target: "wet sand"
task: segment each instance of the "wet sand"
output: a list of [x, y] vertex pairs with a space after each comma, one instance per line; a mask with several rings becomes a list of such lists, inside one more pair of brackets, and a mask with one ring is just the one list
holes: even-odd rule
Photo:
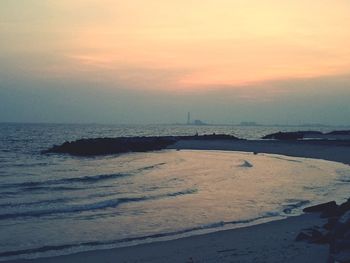
[[[189, 263], [196, 262], [238, 262], [242, 263], [261, 262], [279, 263], [283, 262], [288, 263], [319, 263], [326, 262], [329, 248], [325, 245], [313, 245], [303, 242], [295, 242], [294, 240], [300, 229], [309, 227], [315, 224], [321, 225], [324, 222], [315, 214], [304, 215], [253, 226], [178, 239], [174, 240], [140, 245], [131, 247], [86, 252], [65, 256], [50, 258], [46, 258], [28, 261], [38, 263], [86, 263], [99, 262], [103, 263], [122, 262], [156, 262], [154, 263], [177, 262]], [[26, 261], [15, 261], [18, 262], [28, 262]]]

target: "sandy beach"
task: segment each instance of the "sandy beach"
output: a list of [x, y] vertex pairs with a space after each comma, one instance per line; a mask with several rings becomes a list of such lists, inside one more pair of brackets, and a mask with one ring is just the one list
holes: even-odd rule
[[[30, 260], [19, 260], [14, 262], [52, 263], [67, 262], [194, 262], [287, 262], [291, 263], [314, 262], [326, 262], [328, 255], [328, 246], [309, 244], [305, 242], [296, 242], [295, 239], [300, 230], [317, 225], [321, 226], [325, 221], [316, 214], [305, 214], [300, 216], [296, 216], [285, 219], [252, 226], [171, 240], [139, 245], [130, 247], [92, 251], [63, 256]], [[169, 148], [173, 149], [222, 150], [280, 154], [290, 156], [322, 159], [350, 164], [350, 148], [340, 143], [296, 142], [268, 141], [180, 141]]]
[[[300, 216], [253, 226], [231, 230], [224, 231], [174, 240], [141, 245], [123, 248], [85, 252], [71, 255], [52, 258], [46, 258], [28, 261], [38, 263], [64, 263], [123, 262], [153, 262], [157, 263], [172, 262], [181, 262], [185, 263], [200, 262], [276, 262], [297, 263], [326, 262], [328, 251], [328, 247], [324, 245], [313, 245], [302, 242], [293, 242], [296, 236], [302, 228], [306, 228], [318, 224], [322, 224], [324, 221], [314, 214], [309, 214]], [[27, 262], [25, 261], [15, 261], [18, 262]]]

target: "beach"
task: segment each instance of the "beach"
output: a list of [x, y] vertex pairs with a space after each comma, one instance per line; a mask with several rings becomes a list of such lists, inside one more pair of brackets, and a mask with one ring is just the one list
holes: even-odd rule
[[200, 262], [243, 262], [241, 263], [258, 262], [315, 263], [327, 262], [328, 248], [326, 245], [314, 245], [303, 242], [295, 242], [294, 239], [301, 229], [315, 225], [325, 223], [316, 214], [308, 214], [258, 225], [208, 234], [168, 241], [141, 245], [130, 247], [106, 250], [100, 250], [80, 253], [71, 255], [25, 261], [18, 260], [14, 262], [57, 263], [63, 263], [124, 262], [153, 262], [157, 263], [172, 262], [181, 262], [185, 263]]
[[350, 49], [350, 1], [294, 1], [164, 0], [160, 1], [144, 0], [127, 1], [109, 0], [32, 0], [22, 1], [0, 0], [0, 201], [0, 263], [207, 263], [218, 262], [249, 263], [350, 263]]
[[[157, 242], [129, 247], [83, 252], [71, 255], [29, 260], [19, 260], [13, 262], [31, 262], [36, 263], [53, 262], [138, 262], [291, 262], [327, 262], [328, 252], [328, 245], [317, 245], [304, 242], [296, 242], [295, 238], [302, 229], [316, 226], [322, 226], [325, 222], [316, 214], [302, 214], [304, 215], [290, 217], [286, 219], [274, 221], [257, 225], [182, 238], [174, 240]], [[278, 154], [290, 156], [322, 159], [350, 164], [350, 148], [338, 143], [296, 142], [262, 141], [180, 141], [168, 148], [180, 150], [184, 149], [241, 151], [248, 152]]]
[[267, 140], [248, 140], [226, 141], [216, 140], [206, 141], [189, 140], [191, 141], [180, 141], [168, 148], [175, 149], [209, 150], [241, 151], [246, 152], [277, 154], [296, 157], [312, 158], [344, 163], [350, 165], [350, 148], [348, 142], [340, 141], [329, 141], [309, 140], [289, 141]]

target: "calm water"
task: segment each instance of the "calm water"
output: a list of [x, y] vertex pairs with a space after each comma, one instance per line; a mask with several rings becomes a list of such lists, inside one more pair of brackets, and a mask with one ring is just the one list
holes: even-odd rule
[[298, 214], [303, 206], [330, 200], [344, 201], [347, 196], [350, 179], [350, 169], [347, 165], [319, 160], [286, 157], [275, 155], [254, 155], [246, 153], [211, 151], [164, 151], [148, 153], [137, 153], [91, 158], [81, 158], [64, 155], [41, 155], [40, 151], [58, 143], [81, 138], [147, 135], [188, 135], [208, 133], [220, 133], [233, 134], [239, 137], [251, 139], [282, 129], [273, 127], [187, 126], [172, 126], [168, 125], [148, 126], [78, 125], [60, 125], [0, 124], [0, 260], [62, 254], [105, 247], [112, 247], [173, 237], [235, 226], [261, 219], [267, 219]]

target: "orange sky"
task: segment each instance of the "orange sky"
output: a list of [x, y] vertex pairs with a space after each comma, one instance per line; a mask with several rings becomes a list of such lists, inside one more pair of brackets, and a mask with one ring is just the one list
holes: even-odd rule
[[5, 40], [0, 45], [0, 54], [5, 54], [19, 60], [23, 59], [34, 60], [30, 67], [23, 66], [22, 70], [33, 74], [57, 77], [83, 78], [92, 80], [99, 79], [115, 85], [122, 83], [125, 87], [136, 88], [182, 89], [189, 90], [210, 87], [230, 87], [255, 84], [263, 82], [284, 79], [304, 78], [346, 74], [350, 72], [350, 1], [312, 0], [265, 0], [130, 0], [126, 1], [116, 0], [48, 0], [44, 1], [34, 0], [19, 1], [13, 0], [3, 0], [0, 4], [0, 32]]

